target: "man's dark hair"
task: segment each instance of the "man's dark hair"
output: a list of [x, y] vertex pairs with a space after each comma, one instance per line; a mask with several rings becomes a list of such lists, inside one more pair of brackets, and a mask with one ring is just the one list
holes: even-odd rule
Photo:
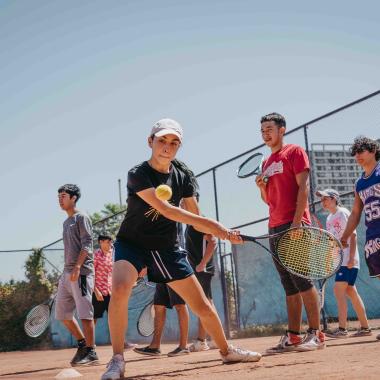
[[261, 123], [266, 122], [273, 121], [279, 127], [286, 127], [286, 122], [285, 117], [278, 113], [274, 112], [272, 113], [271, 113], [261, 117]]
[[379, 141], [371, 139], [367, 137], [363, 136], [359, 136], [357, 137], [356, 137], [353, 144], [350, 149], [350, 152], [351, 156], [355, 156], [356, 153], [361, 153], [366, 150], [367, 151], [373, 153], [375, 153], [375, 157], [376, 161], [380, 160], [380, 145]]
[[112, 238], [110, 235], [104, 234], [100, 234], [98, 237], [98, 242], [106, 240], [110, 240], [111, 242]]
[[78, 201], [81, 196], [80, 188], [77, 185], [73, 184], [65, 184], [58, 189], [58, 193], [66, 192], [66, 193], [70, 195], [70, 199], [71, 198], [76, 195], [76, 199], [75, 203]]

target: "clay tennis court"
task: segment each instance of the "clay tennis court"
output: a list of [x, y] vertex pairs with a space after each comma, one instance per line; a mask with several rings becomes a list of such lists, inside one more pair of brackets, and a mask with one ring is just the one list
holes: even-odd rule
[[[274, 379], [280, 377], [284, 379], [379, 379], [378, 360], [380, 353], [380, 342], [375, 339], [376, 331], [372, 336], [368, 337], [327, 340], [327, 349], [305, 353], [290, 353], [272, 356], [265, 356], [257, 363], [223, 365], [216, 350], [196, 353], [176, 358], [170, 358], [166, 356], [156, 357], [147, 357], [131, 352], [124, 354], [127, 362], [125, 379], [150, 380], [166, 380], [177, 378], [184, 380], [196, 379], [235, 380], [262, 379]], [[62, 369], [69, 368], [68, 363], [74, 353], [74, 349], [0, 353], [0, 379], [53, 379]], [[103, 346], [97, 348], [100, 360], [100, 364], [96, 366], [76, 368], [83, 376], [78, 378], [85, 380], [99, 379], [111, 355], [111, 346]], [[236, 340], [232, 340], [233, 344], [262, 352], [267, 348], [278, 342], [278, 337], [264, 337]], [[176, 346], [173, 344], [163, 344], [162, 353], [168, 352]]]

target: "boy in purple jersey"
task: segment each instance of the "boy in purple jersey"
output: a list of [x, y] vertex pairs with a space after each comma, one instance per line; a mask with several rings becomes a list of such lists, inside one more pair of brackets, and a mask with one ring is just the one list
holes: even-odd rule
[[[358, 164], [362, 167], [364, 171], [355, 184], [355, 198], [353, 207], [344, 232], [341, 238], [342, 246], [347, 247], [349, 238], [359, 223], [361, 214], [364, 208], [366, 229], [365, 257], [369, 272], [370, 277], [378, 277], [380, 280], [380, 161], [380, 145], [378, 141], [362, 136], [354, 139], [354, 143], [351, 148], [351, 155], [354, 156]], [[380, 341], [380, 333], [377, 337]]]

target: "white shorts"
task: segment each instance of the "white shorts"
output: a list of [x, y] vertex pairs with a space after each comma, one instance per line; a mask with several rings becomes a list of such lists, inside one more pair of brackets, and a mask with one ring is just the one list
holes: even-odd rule
[[73, 282], [70, 279], [70, 273], [64, 272], [59, 281], [57, 295], [55, 305], [55, 318], [58, 320], [72, 320], [74, 316], [74, 311], [76, 308], [78, 319], [93, 320], [93, 313], [92, 296], [94, 285], [94, 274], [80, 275], [77, 281]]

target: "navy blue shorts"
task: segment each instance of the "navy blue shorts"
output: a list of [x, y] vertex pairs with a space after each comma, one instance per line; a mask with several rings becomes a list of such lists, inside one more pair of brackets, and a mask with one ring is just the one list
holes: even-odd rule
[[339, 270], [336, 274], [335, 281], [338, 282], [347, 282], [349, 286], [354, 286], [358, 273], [358, 268], [352, 268], [350, 269], [346, 266], [341, 266]]
[[149, 281], [157, 283], [165, 283], [186, 278], [193, 274], [193, 270], [187, 258], [187, 251], [179, 247], [175, 247], [165, 250], [150, 250], [139, 247], [137, 247], [129, 242], [118, 240], [114, 242], [115, 256], [114, 261], [125, 260], [131, 263], [139, 273], [144, 267], [147, 267], [148, 277]]
[[369, 272], [370, 277], [380, 277], [380, 237], [375, 237], [373, 238], [368, 238], [366, 239], [365, 248], [365, 257]]
[[170, 309], [177, 305], [185, 305], [185, 301], [173, 290], [168, 286], [166, 284], [162, 284], [158, 283], [156, 287], [154, 298], [154, 305], [158, 305], [163, 306]]

